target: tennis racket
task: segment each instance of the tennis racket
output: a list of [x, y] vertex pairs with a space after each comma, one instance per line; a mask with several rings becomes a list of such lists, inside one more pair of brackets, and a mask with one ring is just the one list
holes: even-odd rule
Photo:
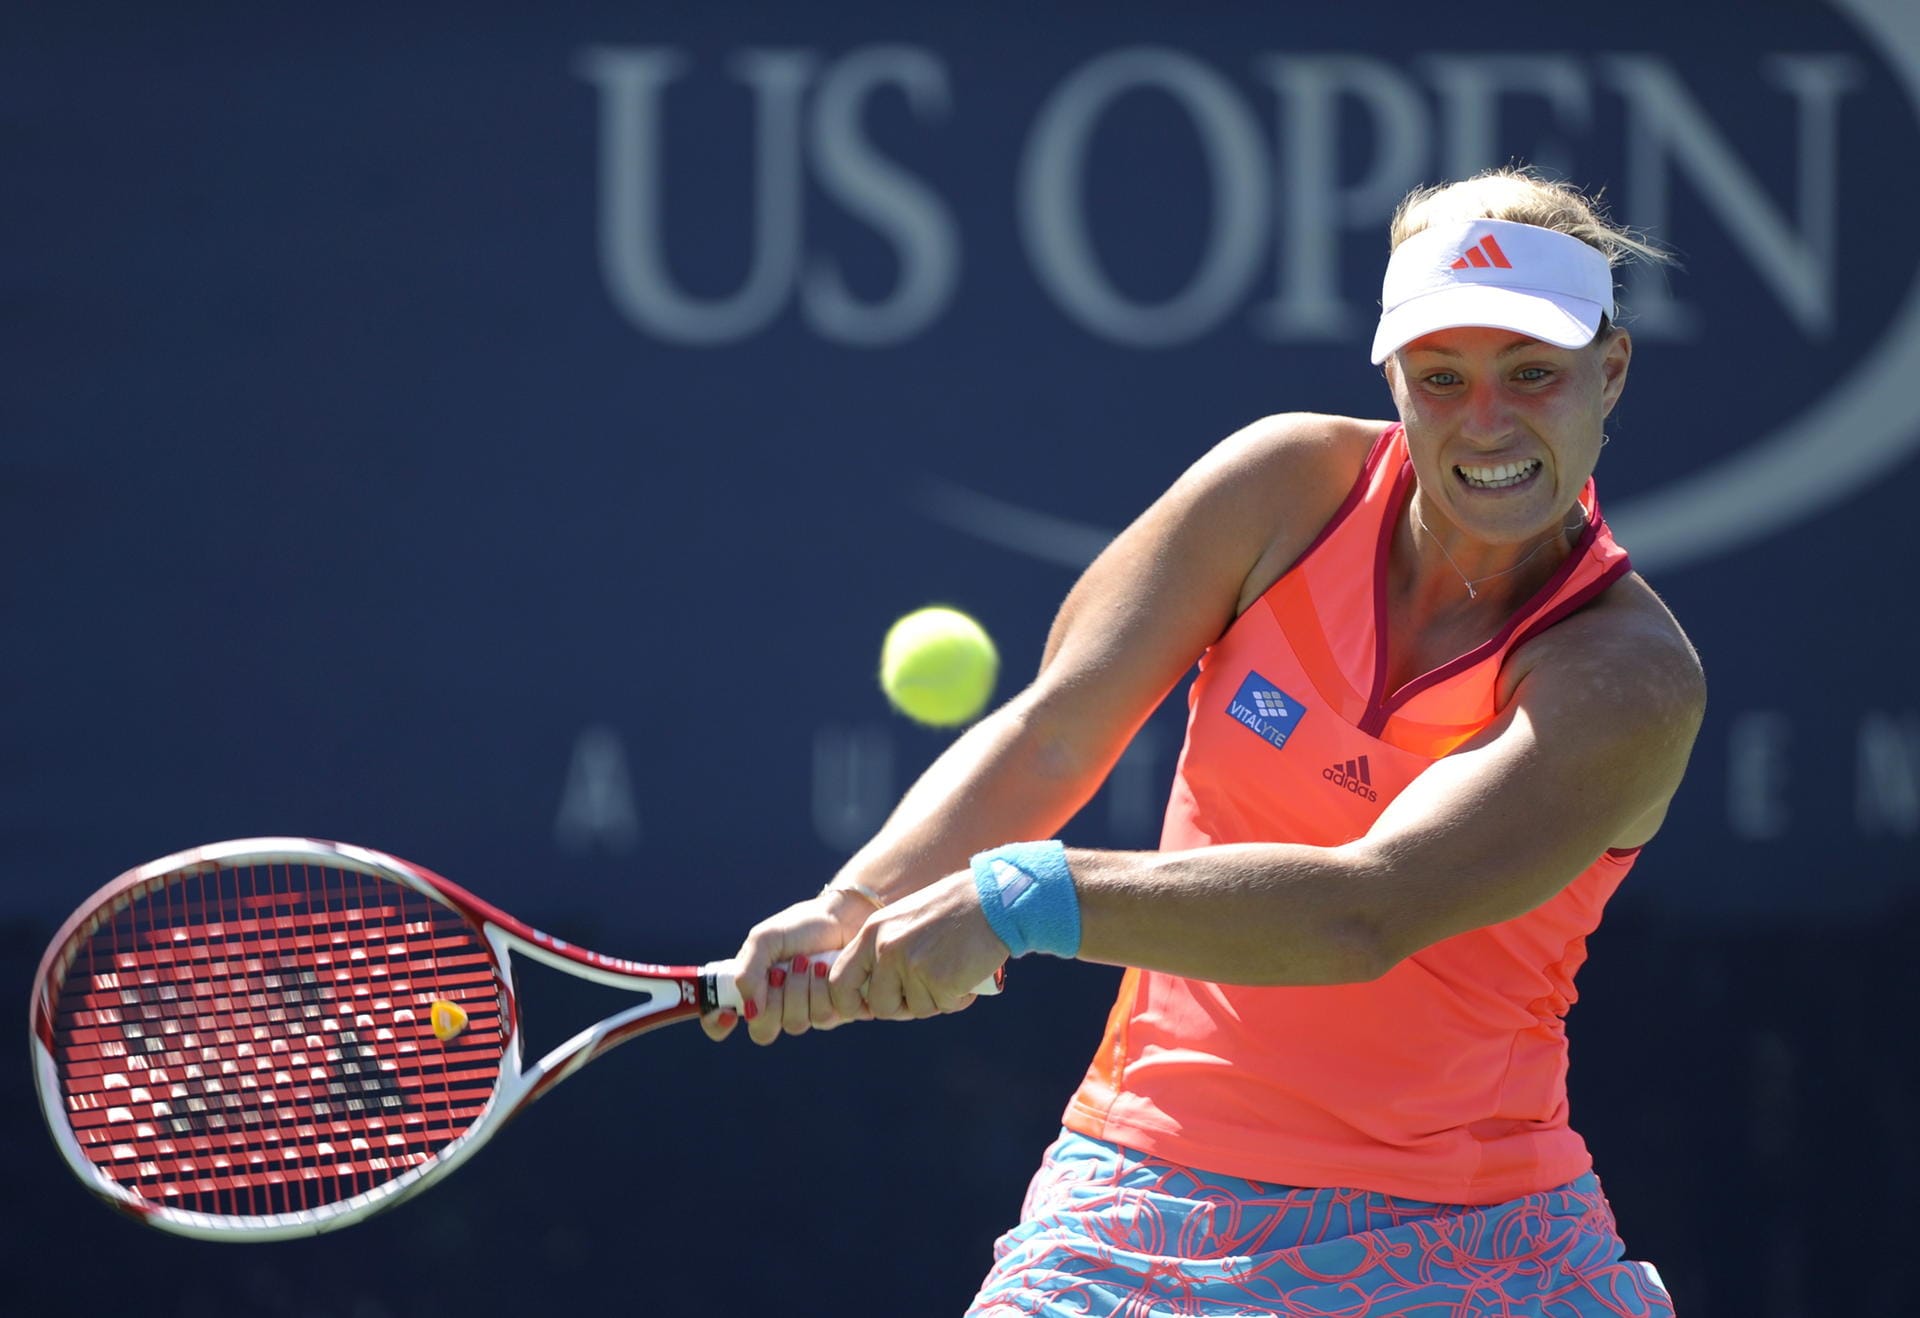
[[[203, 1239], [264, 1240], [327, 1232], [397, 1204], [455, 1169], [523, 1108], [598, 1055], [641, 1033], [718, 1009], [743, 1007], [729, 961], [695, 967], [643, 964], [582, 949], [528, 926], [435, 873], [379, 851], [312, 839], [256, 838], [197, 847], [128, 871], [99, 891], [63, 925], [37, 971], [30, 1022], [39, 1098], [56, 1143], [79, 1178], [110, 1203], [152, 1226]], [[564, 1041], [530, 1067], [523, 1065], [510, 952], [643, 996], [643, 1000]], [[998, 975], [977, 991], [998, 992]]]

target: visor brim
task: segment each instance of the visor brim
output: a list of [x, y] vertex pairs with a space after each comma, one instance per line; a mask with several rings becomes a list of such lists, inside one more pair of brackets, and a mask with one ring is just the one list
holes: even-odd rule
[[1592, 343], [1606, 309], [1601, 303], [1561, 293], [1491, 284], [1459, 284], [1437, 289], [1406, 301], [1382, 316], [1373, 339], [1371, 362], [1377, 366], [1407, 344], [1430, 333], [1453, 328], [1477, 327], [1505, 329], [1569, 350]]

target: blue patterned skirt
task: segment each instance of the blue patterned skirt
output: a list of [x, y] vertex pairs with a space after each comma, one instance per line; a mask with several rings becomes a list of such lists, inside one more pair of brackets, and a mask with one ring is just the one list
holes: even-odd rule
[[1672, 1318], [1672, 1304], [1653, 1267], [1625, 1259], [1610, 1209], [1592, 1173], [1558, 1188], [1493, 1205], [1445, 1205], [1355, 1190], [1290, 1188], [1197, 1171], [1064, 1131], [1030, 1185], [1020, 1224], [997, 1241], [994, 1265], [968, 1314], [973, 1318], [1031, 1315], [1123, 1318], [1270, 1315], [1304, 1318]]

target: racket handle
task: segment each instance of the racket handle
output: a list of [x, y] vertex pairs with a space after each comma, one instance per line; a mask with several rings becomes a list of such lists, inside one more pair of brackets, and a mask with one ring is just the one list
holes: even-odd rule
[[[707, 964], [702, 969], [701, 997], [703, 1010], [740, 1010], [745, 1005], [736, 985], [737, 962], [730, 959]], [[995, 970], [994, 974], [973, 989], [974, 995], [987, 996], [1001, 994], [1004, 984], [1005, 970], [1004, 965]], [[837, 953], [814, 954], [831, 960]]]

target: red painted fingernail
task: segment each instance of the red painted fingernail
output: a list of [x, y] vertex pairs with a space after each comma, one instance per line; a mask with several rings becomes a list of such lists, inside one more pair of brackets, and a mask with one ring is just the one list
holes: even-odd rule
[[730, 1010], [725, 1010], [718, 1014], [718, 1022], [724, 1026], [733, 1026], [736, 1022], [736, 1016], [734, 1012]]
[[813, 976], [817, 979], [825, 979], [829, 973], [829, 966], [824, 962], [815, 962], [812, 968]]
[[757, 1007], [753, 1000], [749, 999], [743, 1004], [742, 1013], [745, 1018], [750, 1021], [756, 1018], [757, 1014]]
[[805, 974], [808, 966], [808, 959], [804, 954], [793, 958], [792, 966], [794, 973]]
[[770, 969], [768, 973], [769, 982], [774, 988], [783, 987], [786, 977], [786, 972], [783, 967], [775, 966]]

